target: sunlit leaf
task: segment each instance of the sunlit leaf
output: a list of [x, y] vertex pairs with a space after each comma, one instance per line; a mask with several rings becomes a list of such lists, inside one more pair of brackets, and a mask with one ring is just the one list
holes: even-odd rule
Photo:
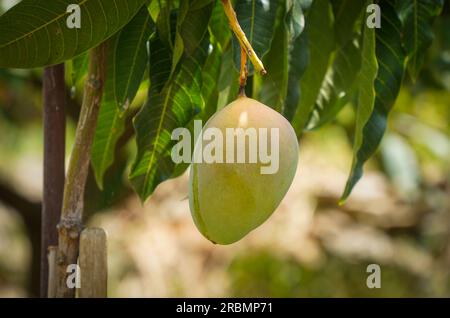
[[223, 9], [223, 6], [220, 1], [216, 1], [216, 3], [211, 14], [209, 28], [212, 34], [217, 41], [220, 45], [223, 50], [231, 38], [231, 31], [229, 25], [228, 20]]
[[148, 61], [147, 44], [152, 28], [152, 24], [150, 16], [146, 8], [144, 6], [138, 13], [120, 32], [114, 59], [116, 64], [114, 75], [114, 85], [116, 101], [122, 110], [128, 108], [135, 96], [141, 82]]
[[307, 128], [312, 129], [322, 125], [335, 118], [337, 114], [347, 102], [352, 98], [354, 83], [361, 66], [361, 49], [360, 44], [361, 36], [360, 31], [361, 19], [366, 5], [363, 1], [355, 2], [344, 0], [332, 1], [335, 15], [336, 50], [333, 55], [332, 62], [325, 76], [309, 122]]
[[[0, 67], [31, 68], [60, 63], [72, 58], [97, 45], [112, 35], [127, 23], [137, 12], [147, 0], [61, 0], [57, 1], [23, 0], [0, 17]], [[66, 12], [69, 4], [78, 4], [80, 8], [81, 28], [68, 28], [66, 20], [72, 12]]]
[[376, 30], [376, 58], [378, 66], [374, 87], [375, 93], [375, 100], [373, 104], [373, 92], [369, 85], [372, 79], [375, 65], [372, 54], [365, 54], [373, 51], [372, 44], [365, 46], [372, 40], [366, 41], [366, 37], [372, 37], [370, 28], [365, 28], [363, 70], [360, 78], [366, 82], [360, 84], [361, 91], [359, 96], [354, 146], [354, 157], [350, 175], [340, 202], [346, 199], [357, 182], [363, 174], [363, 165], [375, 152], [381, 140], [386, 128], [388, 115], [398, 94], [403, 77], [405, 65], [405, 54], [401, 42], [401, 23], [393, 6], [393, 0], [380, 2], [382, 14], [382, 27]]
[[74, 86], [87, 74], [89, 58], [87, 53], [84, 53], [72, 59], [71, 63], [72, 63], [71, 73], [72, 85], [75, 85]]
[[117, 105], [114, 86], [116, 66], [116, 61], [115, 59], [119, 34], [118, 34], [108, 40], [107, 44], [108, 48], [107, 57], [107, 79], [104, 86], [104, 92], [99, 114], [93, 143], [91, 151], [91, 163], [97, 184], [101, 190], [103, 187], [103, 177], [105, 172], [114, 161], [115, 144], [123, 132], [125, 125], [124, 114]]
[[333, 18], [331, 6], [328, 0], [315, 0], [312, 4], [307, 17], [305, 31], [308, 39], [309, 61], [308, 65], [301, 79], [300, 84], [301, 94], [299, 104], [293, 119], [292, 124], [298, 136], [300, 136], [307, 123], [316, 101], [319, 94], [320, 88], [328, 67], [330, 58], [334, 48], [334, 43], [335, 39], [333, 27]]

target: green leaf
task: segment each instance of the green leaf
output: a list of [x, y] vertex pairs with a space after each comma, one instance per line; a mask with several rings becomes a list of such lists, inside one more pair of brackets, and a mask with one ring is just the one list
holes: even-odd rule
[[116, 61], [117, 45], [119, 41], [119, 33], [108, 40], [107, 45], [108, 49], [107, 56], [107, 67], [106, 71], [107, 75], [98, 119], [93, 143], [91, 151], [91, 164], [97, 184], [103, 190], [103, 177], [105, 172], [111, 165], [114, 161], [115, 147], [117, 141], [123, 132], [125, 126], [124, 113], [119, 108], [116, 101], [115, 91], [114, 87], [116, 74]]
[[148, 60], [147, 45], [146, 45], [151, 29], [151, 21], [147, 10], [144, 6], [135, 17], [119, 32], [108, 40], [107, 71], [107, 77], [95, 135], [91, 153], [91, 160], [95, 178], [99, 187], [103, 189], [103, 178], [106, 171], [114, 161], [115, 151], [117, 142], [124, 132], [127, 117], [127, 113], [122, 110], [128, 109], [128, 106], [124, 108], [123, 103], [130, 105], [135, 96], [141, 82]]
[[194, 0], [190, 5], [189, 9], [187, 13], [180, 26], [179, 31], [184, 43], [185, 50], [187, 54], [192, 55], [197, 48], [207, 31], [209, 20], [213, 7], [213, 2], [204, 0]]
[[307, 123], [316, 101], [325, 75], [328, 67], [330, 58], [334, 48], [334, 41], [333, 18], [331, 6], [328, 0], [315, 0], [312, 4], [306, 19], [306, 23], [305, 32], [308, 38], [309, 59], [309, 63], [300, 81], [300, 88], [301, 94], [299, 104], [295, 114], [292, 120], [292, 124], [298, 136], [300, 136]]
[[224, 50], [230, 39], [232, 35], [229, 25], [228, 20], [223, 9], [223, 6], [220, 1], [216, 1], [216, 2], [211, 14], [209, 28], [211, 33], [221, 47], [222, 50]]
[[416, 80], [421, 69], [427, 48], [429, 47], [433, 39], [432, 25], [435, 17], [439, 15], [443, 6], [443, 0], [413, 0], [409, 1], [399, 1], [397, 9], [400, 18], [403, 23], [404, 42], [408, 55], [407, 64], [408, 72], [412, 79]]
[[333, 56], [332, 64], [327, 71], [307, 127], [307, 129], [314, 129], [332, 120], [342, 108], [351, 98], [353, 94], [353, 86], [361, 65], [361, 55], [360, 42], [361, 38], [360, 31], [361, 19], [365, 10], [367, 3], [361, 1], [357, 2], [346, 0], [341, 0], [337, 1], [333, 1], [335, 17], [336, 50]]
[[173, 16], [172, 12], [173, 6], [173, 0], [157, 0], [159, 4], [159, 12], [156, 24], [160, 39], [165, 45], [172, 49], [174, 46], [173, 39], [172, 35], [174, 34], [172, 29], [174, 28], [173, 21]]
[[201, 115], [202, 120], [205, 122], [215, 113], [217, 109], [218, 89], [218, 84], [221, 67], [223, 53], [219, 43], [213, 43], [212, 49], [208, 56], [208, 57], [203, 68], [202, 77], [202, 95], [205, 102], [205, 108]]
[[194, 52], [207, 31], [209, 20], [213, 6], [212, 2], [208, 0], [196, 0], [192, 1], [185, 1], [181, 2], [177, 20], [174, 53], [173, 57], [172, 70], [174, 70], [182, 56], [183, 52], [185, 52], [191, 56]]
[[[208, 56], [202, 71], [202, 88], [201, 93], [205, 102], [205, 107], [203, 111], [192, 118], [187, 127], [193, 137], [194, 133], [194, 120], [201, 119], [203, 123], [206, 123], [211, 116], [216, 112], [217, 108], [219, 92], [218, 91], [218, 82], [220, 73], [222, 58], [222, 51], [220, 45], [215, 40], [213, 36], [212, 45], [214, 46]], [[171, 177], [174, 178], [182, 174], [188, 167], [190, 163], [181, 163], [176, 165], [172, 174]], [[196, 141], [192, 137], [191, 142], [191, 149], [193, 149]]]
[[372, 86], [370, 84], [377, 66], [373, 58], [373, 40], [372, 29], [366, 28], [364, 32], [363, 65], [360, 77], [360, 91], [358, 101], [354, 147], [354, 156], [351, 171], [340, 203], [344, 202], [363, 173], [363, 165], [376, 150], [386, 129], [387, 117], [396, 99], [402, 82], [405, 65], [405, 54], [401, 42], [402, 35], [401, 30], [401, 23], [393, 6], [393, 0], [387, 0], [380, 3], [382, 15], [381, 20], [382, 27], [376, 30], [376, 57], [378, 68], [374, 84], [375, 98], [374, 102]]
[[[198, 47], [193, 55], [184, 54], [175, 73], [170, 76], [171, 62], [171, 57], [157, 35], [150, 41], [150, 73], [151, 83], [147, 101], [137, 116], [134, 121], [138, 151], [136, 159], [132, 166], [129, 178], [134, 188], [142, 200], [146, 199], [154, 190], [159, 183], [171, 177], [175, 165], [170, 156], [171, 149], [175, 142], [171, 140], [171, 133], [175, 128], [184, 127], [189, 123], [192, 118], [204, 108], [204, 101], [201, 94], [202, 86], [202, 69], [207, 56], [207, 50], [209, 42], [207, 37]], [[160, 84], [165, 82], [165, 86]]]
[[[263, 58], [270, 48], [273, 36], [279, 2], [278, 0], [269, 1], [263, 0], [237, 0], [234, 8], [239, 22], [248, 39], [259, 58]], [[233, 35], [233, 55], [236, 69], [240, 70], [240, 55], [241, 51], [239, 43]], [[248, 71], [250, 76], [253, 75], [253, 66], [249, 63]]]
[[[264, 63], [267, 73], [261, 80], [259, 100], [266, 105], [267, 105], [281, 113], [287, 92], [288, 78], [288, 34], [286, 25], [283, 18], [279, 18], [270, 50], [264, 58]], [[283, 17], [285, 11], [283, 7], [280, 11], [280, 16]]]
[[335, 25], [336, 43], [342, 45], [346, 44], [350, 40], [353, 38], [355, 33], [359, 33], [360, 26], [359, 24], [362, 13], [365, 12], [367, 7], [373, 1], [363, 1], [341, 0], [333, 0], [331, 3], [333, 7], [333, 10], [335, 18]]
[[150, 1], [150, 2], [148, 6], [148, 10], [153, 22], [156, 23], [157, 23], [158, 17], [161, 9], [160, 5], [160, 1]]
[[[30, 68], [56, 64], [75, 57], [100, 43], [115, 33], [127, 23], [137, 12], [146, 0], [63, 0], [56, 1], [23, 0], [0, 17], [0, 67], [25, 68]], [[71, 13], [66, 11], [69, 4], [76, 4], [80, 5], [81, 28], [68, 29], [66, 22]]]
[[72, 62], [71, 75], [72, 81], [72, 85], [74, 86], [86, 75], [88, 70], [89, 54], [85, 53], [82, 54], [72, 59], [71, 64]]
[[326, 74], [312, 113], [306, 128], [309, 130], [316, 129], [334, 119], [341, 109], [350, 101], [353, 94], [354, 84], [361, 65], [361, 54], [357, 36], [354, 41], [350, 41], [336, 51], [333, 62]]
[[308, 65], [310, 57], [309, 56], [309, 50], [307, 49], [308, 43], [308, 35], [304, 32], [290, 45], [288, 57], [288, 64], [289, 68], [288, 72], [287, 95], [283, 106], [282, 113], [290, 122], [293, 118], [298, 106], [300, 98], [300, 80], [304, 73]]
[[127, 109], [133, 100], [139, 87], [147, 65], [148, 61], [147, 43], [152, 29], [152, 21], [146, 7], [142, 7], [136, 16], [120, 31], [114, 60], [116, 65], [114, 75], [115, 100], [120, 108], [123, 110]]
[[289, 30], [290, 41], [295, 41], [297, 38], [302, 32], [304, 28], [305, 22], [302, 6], [302, 2], [297, 0], [286, 0], [286, 5], [287, 9], [285, 18], [285, 22]]
[[[287, 92], [284, 104], [283, 103], [281, 113], [290, 121], [292, 120], [299, 104], [300, 94], [300, 80], [304, 73], [309, 62], [308, 37], [304, 29], [305, 17], [300, 18], [299, 15], [309, 10], [312, 2], [311, 0], [288, 0], [286, 3], [288, 10], [285, 19], [289, 31], [288, 54], [288, 69]], [[304, 25], [292, 26], [292, 19], [293, 19]], [[300, 5], [300, 8], [292, 9], [292, 13], [289, 13], [289, 8]], [[296, 17], [292, 18], [294, 14]]]

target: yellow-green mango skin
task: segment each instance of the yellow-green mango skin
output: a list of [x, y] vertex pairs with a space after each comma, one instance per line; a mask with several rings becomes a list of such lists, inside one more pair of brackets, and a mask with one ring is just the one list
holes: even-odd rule
[[[299, 149], [295, 132], [289, 122], [279, 113], [257, 101], [246, 97], [239, 98], [215, 114], [202, 129], [213, 127], [219, 128], [222, 132], [225, 144], [226, 128], [269, 128], [279, 128], [279, 170], [273, 174], [261, 174], [259, 158], [257, 163], [192, 163], [190, 171], [189, 194], [190, 209], [194, 222], [201, 233], [208, 239], [214, 243], [223, 245], [234, 243], [267, 220], [280, 203], [292, 183], [297, 167]], [[248, 141], [245, 148], [248, 149]]]

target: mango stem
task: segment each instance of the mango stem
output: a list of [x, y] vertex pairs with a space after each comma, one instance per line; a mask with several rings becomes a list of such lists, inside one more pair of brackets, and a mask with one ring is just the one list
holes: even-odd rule
[[[230, 27], [236, 36], [240, 44], [241, 48], [241, 55], [248, 55], [249, 58], [254, 67], [256, 72], [261, 73], [259, 74], [264, 75], [267, 73], [262, 62], [258, 57], [247, 38], [239, 23], [235, 12], [231, 4], [230, 0], [221, 0], [222, 4], [224, 8], [224, 11], [229, 21]], [[242, 54], [244, 52], [247, 54]]]
[[241, 47], [241, 56], [240, 75], [240, 81], [239, 92], [239, 96], [245, 97], [245, 89], [247, 78], [248, 73], [247, 70], [247, 56], [244, 48]]

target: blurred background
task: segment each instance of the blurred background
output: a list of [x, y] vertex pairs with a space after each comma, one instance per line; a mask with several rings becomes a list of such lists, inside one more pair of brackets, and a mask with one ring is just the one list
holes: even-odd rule
[[[118, 159], [106, 175], [105, 190], [99, 191], [91, 175], [86, 193], [86, 225], [103, 227], [108, 232], [109, 297], [402, 297], [450, 297], [450, 21], [448, 12], [434, 25], [436, 38], [428, 54], [426, 64], [417, 83], [405, 82], [389, 120], [389, 129], [376, 156], [366, 165], [365, 174], [344, 206], [337, 205], [351, 165], [354, 118], [354, 107], [348, 104], [334, 122], [317, 130], [306, 132], [300, 142], [300, 158], [296, 177], [288, 193], [277, 210], [269, 220], [242, 240], [230, 246], [214, 245], [202, 237], [193, 224], [187, 199], [188, 173], [160, 185], [150, 199], [143, 205], [132, 192], [126, 180], [129, 154], [135, 152], [134, 140], [124, 136]], [[38, 295], [38, 277], [43, 150], [42, 125], [42, 70], [0, 70], [0, 297], [28, 297]], [[67, 159], [70, 153], [82, 92], [80, 87], [68, 88]], [[370, 289], [366, 286], [367, 266], [374, 263], [381, 266], [381, 289]], [[0, 1], [0, 13], [16, 1]], [[143, 89], [134, 102], [139, 105], [146, 97]]]

